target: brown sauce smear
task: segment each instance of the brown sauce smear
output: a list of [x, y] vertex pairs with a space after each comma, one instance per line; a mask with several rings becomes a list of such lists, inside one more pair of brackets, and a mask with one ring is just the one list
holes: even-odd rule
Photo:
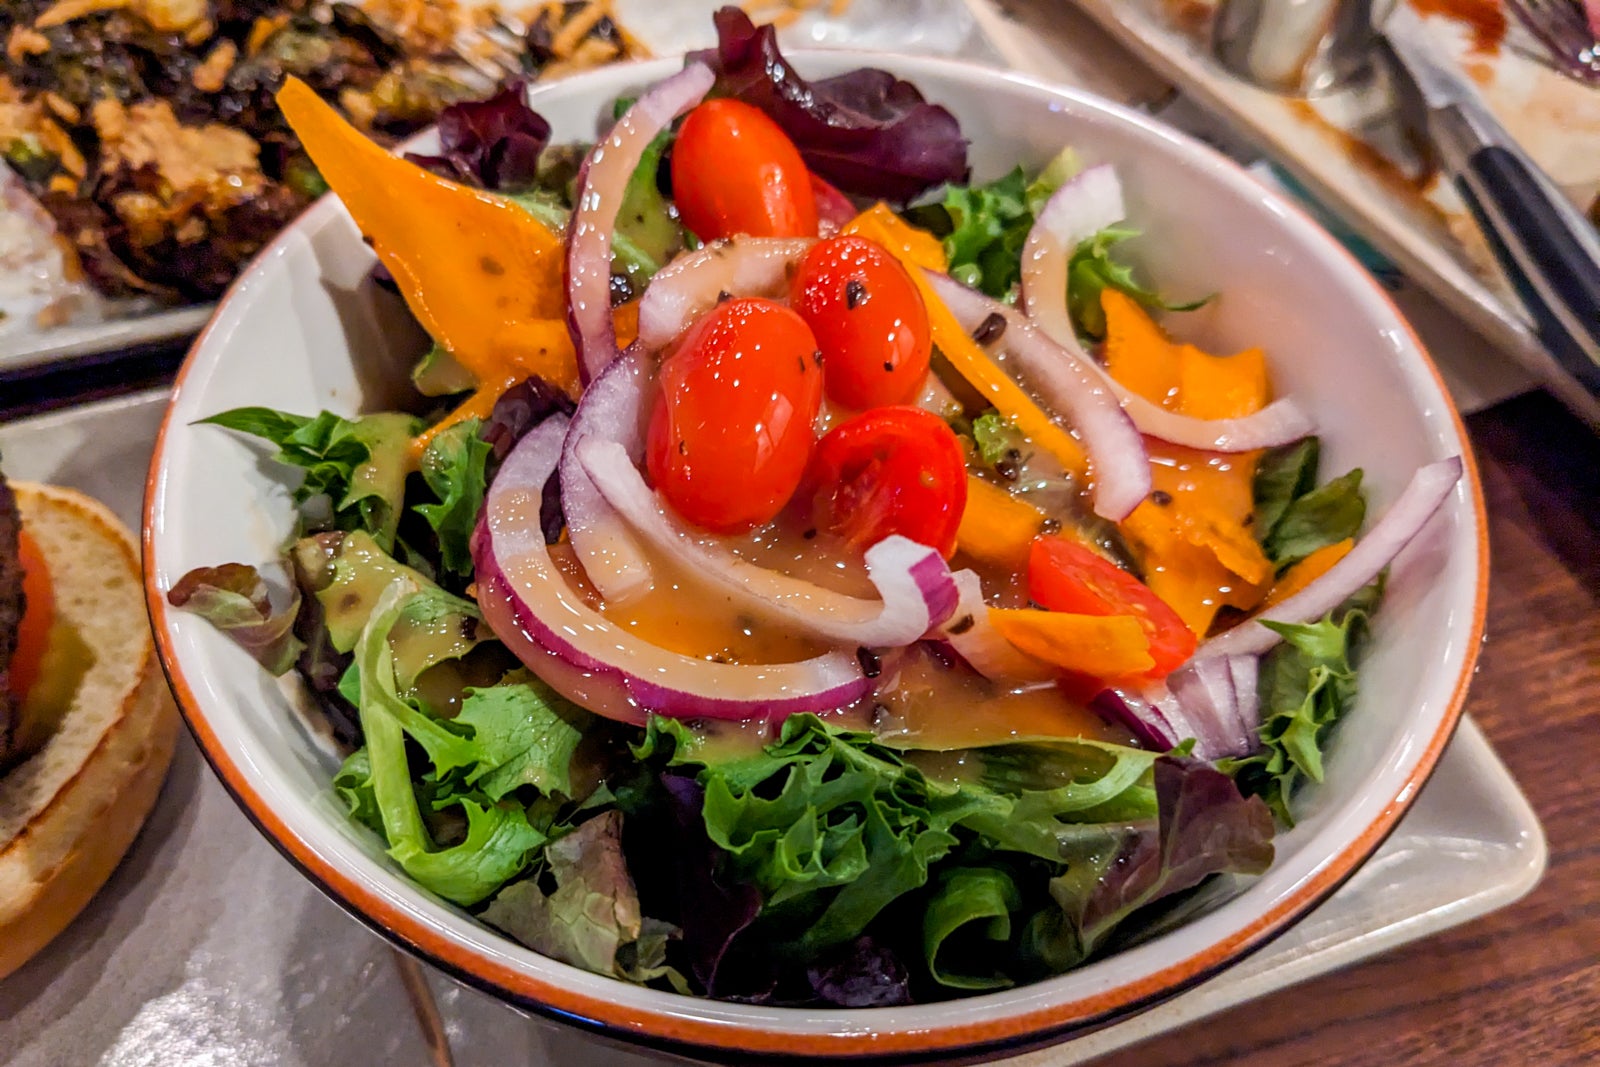
[[1502, 0], [1410, 0], [1411, 6], [1420, 14], [1442, 16], [1466, 25], [1471, 31], [1473, 52], [1485, 55], [1496, 55], [1507, 33], [1508, 21]]

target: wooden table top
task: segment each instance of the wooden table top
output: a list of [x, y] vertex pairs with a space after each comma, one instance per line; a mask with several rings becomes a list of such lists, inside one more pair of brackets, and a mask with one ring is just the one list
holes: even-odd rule
[[1452, 1067], [1507, 1067], [1600, 1064], [1600, 440], [1544, 394], [1532, 394], [1467, 419], [1484, 482], [1491, 541], [1491, 581], [1486, 642], [1467, 706], [1521, 786], [1545, 827], [1550, 855], [1546, 877], [1528, 897], [1507, 909], [1344, 970], [1257, 1000], [1098, 1061], [1097, 1067], [1185, 1067], [1245, 1063], [1253, 1067], [1329, 1064], [1351, 1067], [1448, 1064]]

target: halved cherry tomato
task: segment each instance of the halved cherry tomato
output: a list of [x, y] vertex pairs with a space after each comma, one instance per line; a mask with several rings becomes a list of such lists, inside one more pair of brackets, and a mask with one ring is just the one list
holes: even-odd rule
[[831, 431], [818, 444], [808, 483], [813, 493], [813, 522], [842, 536], [852, 546], [863, 550], [894, 533], [938, 550], [946, 559], [953, 555], [967, 493], [967, 475], [963, 450], [953, 431], [935, 415], [915, 407], [879, 407], [848, 420]]
[[1041, 536], [1031, 546], [1027, 578], [1030, 599], [1049, 610], [1090, 615], [1130, 615], [1139, 620], [1149, 639], [1151, 656], [1155, 664], [1148, 676], [1162, 678], [1190, 658], [1197, 645], [1197, 637], [1183, 622], [1179, 615], [1137, 578], [1083, 546], [1058, 536]]
[[928, 372], [932, 345], [927, 311], [921, 295], [903, 266], [880, 246], [859, 236], [839, 236], [819, 242], [803, 257], [792, 282], [792, 304], [817, 337], [823, 353], [825, 389], [830, 399], [844, 406], [859, 409], [910, 403], [921, 392]]
[[659, 370], [660, 391], [648, 429], [646, 465], [654, 485], [683, 518], [710, 531], [730, 533], [749, 529], [773, 519], [794, 494], [804, 475], [815, 445], [813, 426], [821, 405], [822, 375], [815, 337], [798, 314], [770, 300], [739, 297], [723, 302], [696, 322]]
[[18, 541], [18, 558], [23, 575], [22, 586], [26, 606], [17, 628], [17, 643], [8, 674], [8, 690], [13, 699], [20, 704], [39, 677], [55, 615], [53, 586], [46, 562], [37, 544], [25, 529], [20, 529]]
[[758, 108], [726, 97], [702, 103], [686, 116], [672, 150], [671, 167], [674, 200], [685, 225], [704, 241], [741, 234], [777, 237], [815, 236], [819, 228], [810, 175], [794, 144], [777, 124]]

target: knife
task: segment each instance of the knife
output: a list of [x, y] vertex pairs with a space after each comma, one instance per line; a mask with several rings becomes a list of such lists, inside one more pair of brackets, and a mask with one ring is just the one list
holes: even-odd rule
[[1379, 54], [1396, 80], [1402, 120], [1415, 114], [1442, 170], [1452, 178], [1531, 319], [1542, 344], [1590, 391], [1600, 396], [1600, 234], [1520, 148], [1489, 111], [1470, 82], [1437, 52], [1419, 16], [1405, 3], [1397, 3], [1378, 27]]

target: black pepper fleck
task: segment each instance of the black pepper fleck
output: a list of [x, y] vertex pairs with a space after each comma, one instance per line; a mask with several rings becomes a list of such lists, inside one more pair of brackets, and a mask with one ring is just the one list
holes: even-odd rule
[[1004, 333], [1007, 325], [1005, 317], [996, 311], [988, 315], [973, 332], [972, 336], [974, 341], [980, 345], [989, 345], [998, 340]]
[[680, 455], [688, 455], [688, 447], [686, 439], [681, 439], [678, 443], [678, 450]]
[[1157, 489], [1151, 492], [1149, 498], [1151, 502], [1161, 507], [1169, 506], [1173, 501], [1171, 494], [1166, 491]]
[[866, 677], [875, 678], [881, 674], [881, 659], [877, 654], [865, 647], [859, 647], [856, 653], [858, 661]]
[[890, 360], [885, 360], [883, 364], [883, 368], [885, 372], [893, 373], [894, 368], [894, 363]]
[[859, 279], [852, 279], [847, 282], [844, 290], [847, 309], [854, 310], [867, 298], [867, 289]]
[[1051, 534], [1060, 532], [1063, 527], [1062, 523], [1058, 518], [1048, 517], [1043, 522], [1041, 528], [1044, 533]]
[[802, 535], [805, 540], [813, 540], [818, 534], [818, 530], [815, 528], [807, 528]]

